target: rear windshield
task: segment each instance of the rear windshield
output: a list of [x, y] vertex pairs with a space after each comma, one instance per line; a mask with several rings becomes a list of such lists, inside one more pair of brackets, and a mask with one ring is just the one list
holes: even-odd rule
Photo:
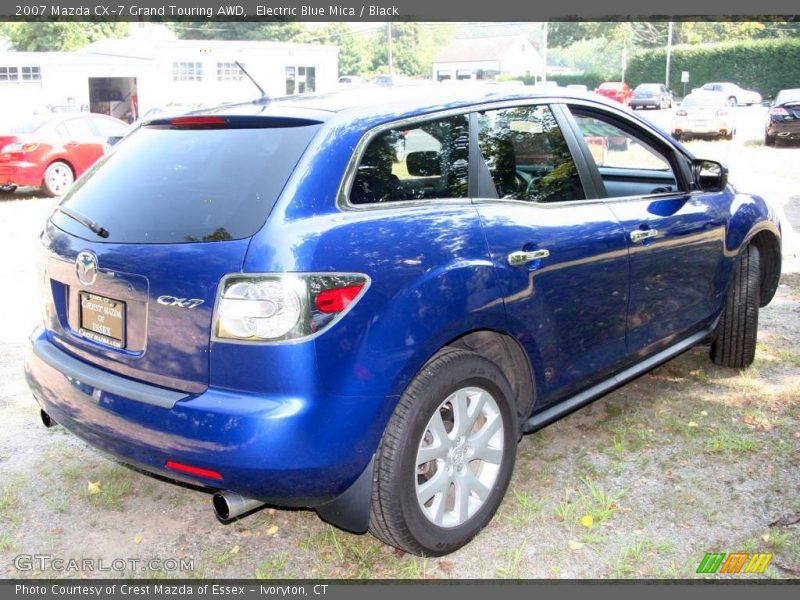
[[681, 104], [682, 107], [693, 107], [706, 106], [710, 107], [721, 106], [726, 106], [727, 104], [725, 99], [721, 97], [711, 96], [702, 96], [698, 95], [694, 96], [690, 95], [685, 98]]
[[775, 100], [775, 104], [778, 105], [786, 103], [790, 103], [794, 104], [800, 102], [800, 90], [787, 90], [779, 92]]
[[[266, 128], [177, 129], [142, 127], [120, 143], [114, 152], [102, 159], [64, 198], [62, 205], [105, 228], [110, 233], [106, 241], [117, 243], [172, 243], [231, 240], [249, 237], [261, 227], [305, 149], [320, 125]], [[83, 226], [60, 211], [56, 211], [51, 218], [57, 227], [82, 238], [101, 241]]]
[[635, 88], [635, 91], [659, 91], [661, 87], [657, 84], [641, 84]]

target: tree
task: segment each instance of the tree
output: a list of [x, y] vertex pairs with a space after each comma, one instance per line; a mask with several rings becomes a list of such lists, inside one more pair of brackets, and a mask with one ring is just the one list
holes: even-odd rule
[[184, 22], [168, 24], [179, 39], [196, 40], [244, 40], [267, 41], [297, 41], [297, 38], [306, 34], [305, 25], [299, 22], [254, 22], [250, 21], [238, 22]]
[[[429, 75], [435, 54], [453, 38], [453, 28], [450, 24], [430, 23], [403, 22], [392, 24], [393, 58], [394, 68], [397, 73], [414, 76]], [[371, 45], [374, 49], [372, 60], [372, 67], [374, 71], [385, 71], [388, 64], [388, 47], [386, 39], [386, 31], [384, 30], [373, 36]]]
[[366, 71], [369, 66], [369, 51], [365, 40], [362, 35], [355, 31], [346, 22], [334, 22], [315, 30], [309, 30], [303, 41], [310, 43], [317, 43], [338, 46], [339, 50], [339, 75], [358, 75]]
[[0, 23], [0, 36], [7, 37], [15, 51], [65, 51], [74, 50], [85, 46], [99, 39], [124, 37], [128, 32], [129, 28], [128, 23], [116, 22], [49, 22], [37, 21], [33, 22], [8, 22]]

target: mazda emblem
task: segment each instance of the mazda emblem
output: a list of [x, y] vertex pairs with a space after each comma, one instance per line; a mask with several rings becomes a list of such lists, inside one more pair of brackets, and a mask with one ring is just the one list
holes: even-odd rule
[[76, 258], [76, 270], [78, 279], [80, 283], [86, 286], [91, 286], [96, 280], [98, 268], [97, 260], [93, 253], [86, 251], [81, 251]]

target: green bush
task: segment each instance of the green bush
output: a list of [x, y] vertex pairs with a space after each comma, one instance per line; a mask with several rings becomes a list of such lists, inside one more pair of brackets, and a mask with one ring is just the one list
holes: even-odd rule
[[[583, 73], [585, 74], [555, 75], [548, 75], [547, 80], [557, 82], [559, 86], [564, 86], [572, 84], [581, 84], [586, 85], [589, 91], [593, 91], [599, 84], [608, 80], [595, 73]], [[500, 80], [518, 79], [522, 81], [527, 85], [534, 85], [536, 78], [532, 76], [512, 77], [503, 78], [501, 75]]]
[[[686, 86], [687, 93], [692, 89], [712, 81], [723, 81], [734, 82], [744, 88], [758, 91], [766, 98], [774, 97], [779, 89], [800, 87], [800, 39], [788, 38], [784, 39], [721, 43], [710, 45], [690, 45], [673, 47], [670, 74], [670, 88], [677, 93], [682, 93], [683, 85], [680, 80], [682, 70], [690, 72], [690, 81]], [[627, 67], [626, 80], [631, 87], [644, 82], [663, 82], [665, 73], [666, 49], [651, 49], [636, 52], [631, 58]]]

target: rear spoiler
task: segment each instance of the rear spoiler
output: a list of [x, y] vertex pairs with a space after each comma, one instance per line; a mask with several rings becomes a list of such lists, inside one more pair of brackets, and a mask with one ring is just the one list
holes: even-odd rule
[[143, 123], [142, 127], [164, 129], [227, 129], [279, 128], [300, 127], [318, 125], [321, 121], [306, 118], [271, 116], [219, 115], [211, 115], [194, 114], [167, 118], [154, 118]]

